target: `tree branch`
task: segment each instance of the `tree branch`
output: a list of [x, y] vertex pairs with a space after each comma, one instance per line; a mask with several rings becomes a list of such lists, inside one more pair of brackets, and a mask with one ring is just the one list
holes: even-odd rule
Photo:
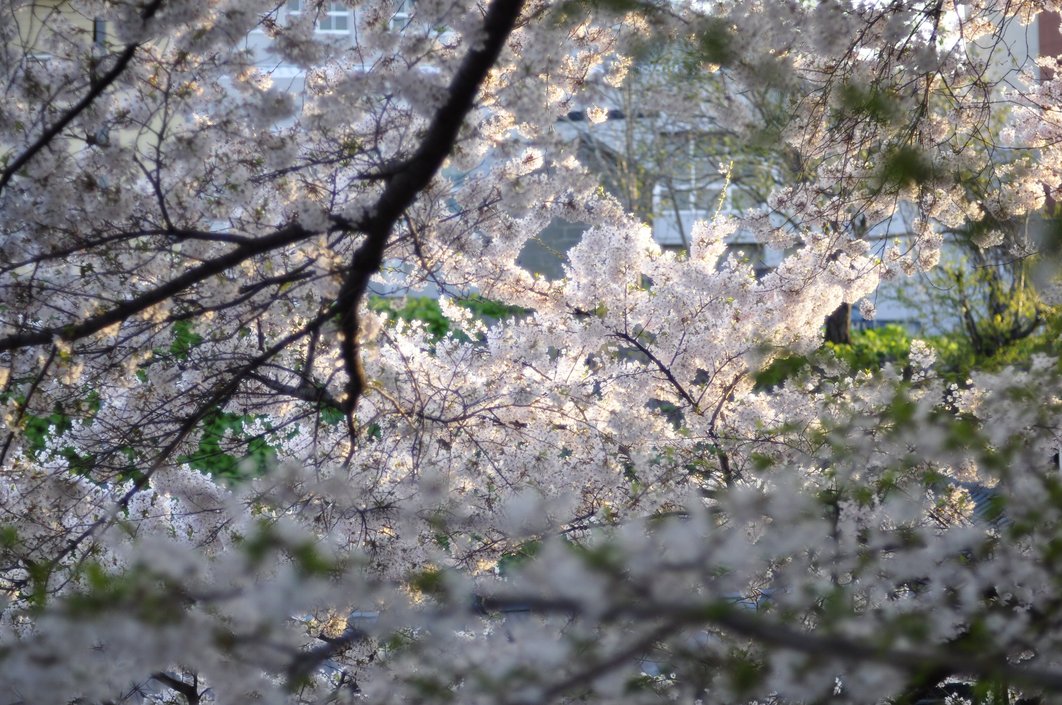
[[344, 406], [348, 413], [353, 410], [365, 387], [364, 373], [360, 360], [358, 334], [359, 321], [357, 308], [367, 288], [369, 280], [380, 268], [391, 231], [398, 220], [416, 198], [430, 183], [451, 151], [466, 116], [472, 109], [481, 85], [496, 62], [524, 6], [524, 0], [493, 0], [484, 17], [482, 42], [474, 41], [450, 83], [445, 103], [437, 110], [414, 155], [397, 169], [374, 206], [357, 229], [365, 233], [365, 240], [355, 253], [337, 299], [340, 315], [340, 326], [343, 333], [342, 353], [349, 380]]
[[[753, 640], [766, 646], [821, 657], [825, 656], [847, 663], [877, 663], [915, 674], [943, 673], [962, 676], [1003, 678], [1012, 683], [1062, 692], [1062, 672], [1012, 664], [1001, 653], [975, 653], [970, 649], [958, 649], [954, 643], [941, 644], [939, 649], [906, 647], [898, 648], [836, 633], [826, 634], [800, 630], [784, 623], [751, 613], [741, 607], [721, 601], [713, 603], [691, 604], [652, 604], [625, 602], [605, 611], [600, 618], [605, 622], [620, 619], [662, 620], [674, 629], [695, 626], [713, 626]], [[477, 604], [483, 609], [501, 611], [518, 606], [525, 610], [529, 607], [536, 613], [578, 616], [583, 612], [583, 605], [571, 600], [527, 597], [512, 595], [505, 597], [482, 597]]]
[[292, 224], [263, 237], [241, 244], [226, 254], [206, 262], [167, 282], [132, 299], [123, 302], [104, 312], [75, 323], [44, 328], [31, 332], [19, 333], [0, 338], [0, 352], [51, 343], [56, 338], [72, 341], [92, 335], [114, 324], [119, 323], [211, 277], [221, 273], [253, 257], [278, 248], [295, 243], [313, 234], [298, 224]]
[[[119, 55], [115, 64], [110, 70], [91, 83], [89, 91], [76, 103], [65, 111], [60, 118], [43, 132], [30, 146], [0, 172], [0, 191], [1, 193], [17, 172], [53, 141], [68, 125], [108, 89], [128, 67], [140, 45], [135, 43], [126, 46]], [[141, 11], [141, 18], [146, 21], [154, 16], [162, 4], [162, 0], [153, 0]]]
[[184, 696], [189, 705], [199, 705], [201, 697], [195, 683], [188, 683], [163, 672], [152, 673], [152, 678], [158, 681], [164, 685]]
[[299, 385], [288, 385], [260, 373], [251, 373], [249, 377], [271, 390], [302, 401], [325, 406], [340, 410], [341, 406], [328, 391], [326, 387], [306, 377], [302, 378]]
[[339, 637], [330, 638], [322, 636], [320, 638], [324, 643], [305, 651], [299, 652], [287, 670], [286, 676], [289, 687], [294, 687], [307, 678], [319, 667], [328, 660], [350, 647], [356, 642], [368, 638], [367, 633], [353, 625], [349, 624]]

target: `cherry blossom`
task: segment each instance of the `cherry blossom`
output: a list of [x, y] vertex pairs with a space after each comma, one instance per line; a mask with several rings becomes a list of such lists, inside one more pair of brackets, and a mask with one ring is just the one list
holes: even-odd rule
[[[9, 702], [617, 702], [918, 702], [952, 681], [1049, 699], [1062, 689], [1058, 640], [1060, 382], [1057, 362], [1046, 358], [950, 386], [936, 376], [932, 350], [916, 340], [909, 365], [854, 373], [819, 350], [824, 316], [855, 301], [869, 318], [878, 282], [935, 266], [945, 226], [1036, 211], [1058, 182], [1059, 78], [991, 79], [1007, 37], [1052, 3], [853, 2], [577, 3], [540, 0], [419, 0], [410, 13], [390, 2], [72, 1], [55, 6], [11, 0], [0, 23], [0, 412], [0, 690]], [[666, 122], [752, 140], [768, 125], [788, 163], [758, 206], [718, 212], [690, 228], [688, 250], [665, 249], [582, 161], [568, 125], [581, 110], [589, 130], [613, 130], [610, 109], [652, 42], [669, 47], [707, 84], [647, 86], [644, 103]], [[521, 268], [519, 255], [558, 221], [586, 227], [555, 281]], [[449, 331], [388, 315], [371, 297], [437, 292]], [[767, 274], [726, 248], [736, 233], [787, 253]], [[816, 362], [772, 387], [761, 382], [764, 368], [794, 353]], [[971, 204], [965, 176], [975, 172], [1000, 185], [991, 201]], [[912, 228], [902, 241], [872, 235], [902, 209]], [[484, 318], [464, 306], [475, 294], [506, 313]], [[785, 107], [769, 124], [756, 95]], [[349, 23], [349, 35], [324, 30], [338, 11]]]

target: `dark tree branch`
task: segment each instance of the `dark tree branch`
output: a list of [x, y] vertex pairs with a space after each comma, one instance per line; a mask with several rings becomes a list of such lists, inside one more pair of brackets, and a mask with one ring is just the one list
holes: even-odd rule
[[231, 233], [213, 232], [179, 228], [171, 229], [152, 229], [130, 230], [97, 238], [88, 244], [81, 242], [65, 247], [54, 247], [46, 253], [38, 254], [28, 258], [4, 263], [0, 273], [6, 273], [28, 265], [33, 265], [66, 258], [74, 254], [88, 251], [118, 242], [133, 240], [145, 236], [165, 236], [177, 241], [195, 240], [221, 242], [243, 245], [252, 243], [254, 238]]
[[701, 414], [701, 410], [697, 402], [693, 397], [678, 380], [667, 365], [662, 361], [643, 343], [634, 336], [624, 332], [616, 332], [613, 336], [628, 342], [644, 355], [654, 364], [680, 396], [688, 403], [695, 413]]
[[471, 111], [480, 87], [495, 64], [523, 8], [524, 0], [493, 0], [484, 17], [482, 41], [474, 41], [450, 83], [445, 103], [438, 109], [413, 156], [395, 171], [377, 202], [358, 227], [365, 235], [365, 240], [355, 253], [337, 300], [340, 316], [340, 326], [343, 333], [342, 354], [349, 379], [345, 407], [348, 412], [352, 411], [365, 388], [365, 379], [359, 353], [358, 327], [359, 323], [357, 308], [367, 288], [369, 280], [380, 268], [391, 232], [397, 221], [432, 180], [453, 148], [466, 115]]
[[[702, 626], [726, 630], [769, 647], [797, 652], [820, 658], [826, 657], [847, 663], [876, 663], [912, 674], [929, 674], [930, 679], [941, 674], [958, 676], [1000, 678], [1016, 684], [1062, 692], [1062, 673], [1054, 670], [1010, 663], [1004, 654], [984, 644], [964, 644], [959, 649], [954, 639], [936, 648], [895, 647], [862, 637], [851, 637], [843, 634], [804, 631], [784, 623], [751, 613], [743, 608], [726, 602], [694, 604], [648, 604], [637, 602], [623, 602], [599, 616], [605, 622], [621, 619], [660, 620], [674, 629]], [[582, 603], [562, 598], [554, 600], [515, 595], [501, 598], [490, 597], [480, 598], [477, 603], [480, 608], [495, 611], [519, 608], [542, 614], [557, 614], [576, 618], [585, 611]]]
[[293, 688], [306, 679], [328, 660], [349, 648], [356, 642], [368, 639], [368, 634], [353, 625], [349, 624], [339, 637], [319, 637], [324, 643], [305, 651], [299, 652], [288, 668], [286, 675], [289, 687]]
[[[0, 191], [1, 193], [17, 172], [45, 148], [76, 118], [109, 88], [127, 69], [140, 45], [136, 43], [125, 46], [111, 69], [91, 83], [89, 91], [76, 103], [66, 110], [60, 118], [43, 132], [32, 144], [0, 172]], [[141, 18], [146, 21], [154, 16], [162, 4], [162, 0], [152, 0], [141, 12]]]
[[227, 253], [204, 263], [153, 289], [121, 303], [106, 311], [78, 322], [60, 326], [44, 328], [35, 331], [15, 334], [0, 338], [0, 352], [9, 351], [27, 347], [49, 344], [56, 338], [73, 341], [92, 335], [114, 324], [119, 323], [158, 304], [195, 285], [240, 264], [253, 257], [297, 242], [314, 234], [297, 224], [292, 224], [263, 237], [239, 245]]
[[[678, 380], [669, 367], [661, 360], [643, 343], [635, 336], [625, 332], [617, 332], [612, 335], [627, 342], [648, 358], [665, 377], [669, 383], [683, 399], [687, 402], [695, 413], [700, 414], [704, 413], [700, 404]], [[725, 389], [711, 417], [708, 432], [715, 446], [715, 452], [718, 458], [724, 482], [728, 486], [733, 483], [734, 475], [728, 455], [721, 447], [720, 440], [715, 427], [725, 402], [745, 374], [739, 374]]]
[[301, 379], [299, 385], [288, 385], [262, 374], [253, 373], [248, 376], [271, 390], [299, 400], [340, 410], [341, 406], [328, 391], [325, 387], [307, 378]]
[[195, 683], [188, 683], [179, 679], [162, 672], [152, 674], [152, 678], [158, 681], [164, 685], [184, 696], [189, 705], [199, 705], [201, 700], [201, 696]]

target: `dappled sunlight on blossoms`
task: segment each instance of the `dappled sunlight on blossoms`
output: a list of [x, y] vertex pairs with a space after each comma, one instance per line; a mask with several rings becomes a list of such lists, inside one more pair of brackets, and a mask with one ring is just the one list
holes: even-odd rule
[[[954, 375], [932, 332], [858, 364], [822, 342], [825, 317], [854, 304], [865, 322], [880, 316], [879, 284], [927, 274], [958, 233], [970, 232], [971, 249], [1021, 259], [1050, 244], [1016, 236], [1061, 184], [1059, 73], [1039, 83], [1013, 34], [1055, 2], [863, 2], [615, 3], [491, 0], [15, 2], [0, 25], [0, 344], [0, 692], [14, 703], [666, 703], [920, 703], [957, 683], [995, 705], [1062, 693], [1058, 625], [1062, 381], [1057, 361], [1037, 352]], [[1038, 299], [1029, 315], [1035, 329], [1050, 312]]]

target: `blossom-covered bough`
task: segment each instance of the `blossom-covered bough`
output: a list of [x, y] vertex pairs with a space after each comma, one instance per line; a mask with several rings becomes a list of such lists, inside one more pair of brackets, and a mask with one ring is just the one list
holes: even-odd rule
[[[1057, 82], [1004, 84], [990, 63], [1009, 47], [1001, 38], [1045, 8], [1043, 3], [860, 2], [614, 3], [422, 0], [399, 32], [389, 0], [339, 4], [185, 0], [10, 2], [0, 23], [0, 347], [5, 425], [0, 453], [0, 702], [461, 702], [648, 701], [920, 702], [960, 683], [982, 700], [1053, 697], [1062, 690], [1060, 512], [1058, 365], [1047, 358], [955, 388], [937, 380], [925, 348], [914, 349], [912, 366], [854, 375], [825, 363], [772, 389], [757, 384], [758, 373], [780, 355], [816, 349], [825, 314], [871, 294], [880, 279], [934, 264], [942, 226], [1036, 210], [1057, 177]], [[695, 225], [686, 252], [663, 251], [574, 158], [556, 120], [588, 106], [648, 41], [688, 47], [690, 65], [720, 71], [733, 90], [767, 91], [791, 112], [778, 134], [801, 168], [759, 208]], [[398, 291], [437, 287], [452, 333], [393, 322], [368, 305], [374, 281]], [[516, 264], [521, 250], [556, 219], [588, 227], [557, 282], [533, 276]], [[725, 238], [738, 231], [791, 252], [765, 276], [726, 254]], [[919, 213], [913, 235], [899, 242], [865, 241], [844, 224], [886, 220], [902, 202]], [[751, 104], [698, 105], [738, 134], [758, 127]], [[515, 314], [490, 326], [459, 303], [471, 293], [501, 302]], [[313, 30], [338, 6], [350, 10], [353, 44]], [[1009, 103], [1008, 161], [994, 161], [989, 126]], [[993, 202], [969, 203], [964, 174], [999, 182]], [[109, 39], [88, 30], [103, 19]]]

